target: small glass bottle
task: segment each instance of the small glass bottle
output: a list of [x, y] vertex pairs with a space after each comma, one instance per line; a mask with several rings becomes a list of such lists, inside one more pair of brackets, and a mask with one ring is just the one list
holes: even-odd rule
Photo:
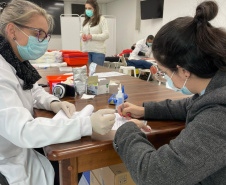
[[117, 107], [122, 104], [124, 103], [124, 93], [122, 92], [121, 83], [118, 89], [118, 92], [116, 96], [116, 100], [117, 100], [116, 105], [116, 109], [117, 111]]

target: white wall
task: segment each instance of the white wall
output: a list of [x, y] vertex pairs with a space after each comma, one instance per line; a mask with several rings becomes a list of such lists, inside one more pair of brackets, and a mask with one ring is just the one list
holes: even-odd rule
[[[199, 3], [204, 0], [164, 0], [164, 9], [163, 18], [159, 19], [141, 20], [140, 31], [135, 30], [136, 18], [136, 8], [137, 0], [117, 0], [119, 1], [112, 2], [107, 4], [107, 14], [116, 16], [117, 38], [117, 44], [116, 42], [117, 49], [117, 53], [120, 53], [124, 49], [128, 49], [134, 43], [143, 38], [145, 38], [150, 34], [155, 35], [162, 26], [169, 21], [181, 16], [194, 16], [196, 7]], [[224, 11], [226, 8], [226, 0], [215, 0], [219, 6], [219, 12], [217, 17], [211, 23], [215, 26], [222, 27], [226, 27], [226, 12]]]
[[[141, 22], [140, 31], [135, 30], [136, 18], [136, 8], [137, 0], [118, 0], [107, 4], [100, 4], [101, 13], [105, 15], [114, 15], [116, 18], [116, 29], [117, 37], [116, 41], [117, 53], [119, 53], [124, 49], [130, 48], [131, 45], [141, 39], [146, 37], [150, 34], [155, 35], [162, 26], [169, 21], [181, 16], [194, 16], [196, 7], [199, 3], [204, 0], [164, 0], [164, 11], [162, 19], [158, 19], [142, 20]], [[226, 0], [216, 0], [219, 6], [219, 12], [217, 17], [211, 23], [215, 26], [222, 27], [226, 27], [226, 12], [224, 11], [226, 8]], [[51, 40], [49, 44], [49, 49], [62, 49], [61, 42], [61, 35], [53, 35]], [[65, 9], [64, 7], [65, 14], [71, 14], [71, 6], [72, 2], [65, 2]]]
[[[199, 3], [203, 2], [205, 0], [165, 0], [164, 7], [163, 24], [164, 24], [178, 17], [185, 16], [192, 16], [192, 18], [195, 14], [196, 7], [197, 7]], [[226, 27], [226, 11], [225, 13], [226, 5], [226, 1], [224, 0], [215, 0], [215, 2], [217, 2], [219, 9], [219, 11], [217, 17], [212, 21], [211, 22], [212, 25], [219, 27]]]
[[142, 20], [141, 22], [140, 31], [135, 30], [136, 20], [136, 10], [137, 0], [117, 0], [119, 1], [112, 2], [107, 4], [107, 14], [113, 15], [116, 16], [116, 25], [117, 43], [116, 42], [117, 49], [117, 53], [120, 53], [123, 49], [127, 49], [131, 47], [133, 43], [135, 43], [139, 40], [145, 38], [149, 35], [155, 35], [162, 25], [162, 23], [163, 19], [158, 19]]

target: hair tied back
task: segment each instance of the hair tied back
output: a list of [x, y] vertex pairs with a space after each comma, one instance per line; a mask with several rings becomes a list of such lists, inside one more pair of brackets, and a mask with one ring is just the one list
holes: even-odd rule
[[5, 2], [2, 2], [0, 3], [1, 13], [7, 5], [7, 3]]
[[210, 21], [215, 18], [218, 12], [218, 6], [215, 2], [211, 1], [205, 1], [203, 2], [199, 5], [198, 6], [196, 9], [196, 14], [194, 18], [194, 23], [197, 23], [198, 25], [203, 24], [208, 24], [208, 21]]

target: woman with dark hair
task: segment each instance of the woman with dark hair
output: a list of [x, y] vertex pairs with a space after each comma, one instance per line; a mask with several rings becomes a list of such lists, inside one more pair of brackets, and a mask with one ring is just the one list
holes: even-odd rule
[[99, 8], [98, 3], [94, 0], [87, 0], [85, 6], [85, 19], [83, 23], [81, 34], [82, 40], [82, 48], [83, 52], [88, 52], [89, 56], [89, 63], [93, 62], [99, 65], [103, 66], [105, 58], [105, 54], [106, 50], [104, 41], [109, 38], [109, 34], [107, 21], [103, 15], [102, 17], [99, 13]]
[[185, 185], [201, 184], [210, 185], [226, 185], [226, 92], [226, 35], [225, 31], [214, 27], [208, 22], [218, 14], [218, 7], [216, 3], [212, 1], [205, 1], [197, 7], [195, 17], [180, 17], [168, 23], [160, 29], [155, 38], [153, 44], [153, 54], [161, 71], [165, 72], [167, 81], [174, 90], [187, 94], [195, 94], [188, 98], [175, 101], [167, 100], [160, 102], [145, 102], [142, 107], [136, 106], [125, 102], [123, 111], [120, 105], [117, 111], [124, 116], [130, 113], [133, 118], [143, 118], [147, 120], [181, 120], [185, 121], [185, 129], [173, 140], [168, 144], [164, 145], [157, 150], [147, 140], [145, 135], [139, 128], [147, 129], [139, 120], [133, 119], [119, 128], [116, 133], [113, 144], [115, 149], [118, 153], [125, 164], [135, 182], [140, 185], [145, 185], [149, 184], [158, 185]]

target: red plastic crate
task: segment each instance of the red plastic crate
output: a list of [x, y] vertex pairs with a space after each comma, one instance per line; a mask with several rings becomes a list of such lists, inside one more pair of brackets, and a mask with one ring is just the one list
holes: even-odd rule
[[66, 50], [60, 50], [60, 52], [62, 52], [64, 54], [77, 53], [84, 53], [80, 51]]
[[64, 50], [60, 50], [61, 53], [62, 51], [62, 54], [63, 58], [65, 54], [80, 54], [84, 52], [78, 51]]
[[75, 58], [77, 59], [69, 58], [64, 58], [64, 60], [68, 65], [73, 66], [79, 66], [86, 65], [88, 63], [88, 59], [84, 58]]
[[74, 76], [72, 75], [54, 75], [52, 76], [46, 76], [47, 80], [48, 80], [51, 91], [52, 91], [52, 83], [60, 83], [62, 81], [66, 81], [68, 77]]
[[69, 65], [73, 66], [77, 66], [86, 65], [88, 62], [88, 53], [85, 53], [80, 52], [76, 53], [64, 54], [63, 60]]

